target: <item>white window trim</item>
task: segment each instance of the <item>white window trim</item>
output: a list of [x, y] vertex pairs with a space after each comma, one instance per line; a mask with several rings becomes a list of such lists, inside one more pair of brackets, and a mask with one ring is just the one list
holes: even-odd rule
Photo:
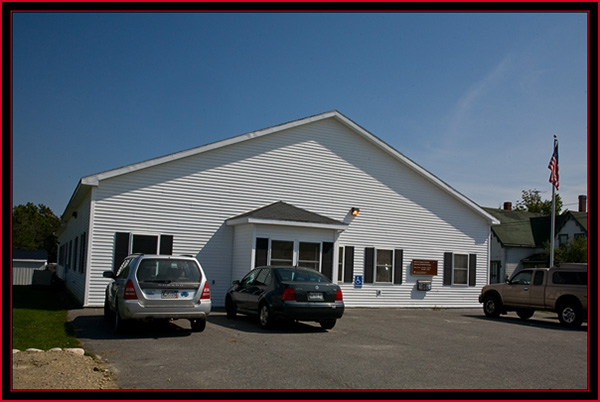
[[[387, 248], [383, 247], [379, 248], [375, 247], [373, 267], [374, 272], [373, 273], [373, 284], [380, 285], [394, 285], [394, 281], [395, 267], [394, 265], [395, 261], [395, 252], [394, 248]], [[377, 256], [379, 251], [387, 251], [392, 253], [391, 270], [391, 280], [382, 282], [377, 281]]]
[[289, 242], [293, 243], [292, 262], [292, 266], [298, 266], [299, 262], [299, 249], [300, 243], [306, 243], [319, 244], [318, 267], [318, 271], [322, 273], [323, 245], [324, 241], [316, 241], [297, 239], [291, 239], [283, 237], [284, 238], [268, 238], [269, 242], [268, 250], [267, 255], [267, 265], [274, 265], [272, 262], [272, 242], [275, 241], [285, 242]]
[[[470, 265], [470, 256], [467, 252], [467, 254], [459, 253], [452, 253], [452, 286], [465, 287], [469, 287], [469, 279], [470, 271], [469, 273]], [[467, 261], [466, 272], [466, 282], [464, 283], [456, 283], [455, 272], [456, 269], [455, 258], [457, 255], [460, 256], [465, 256]], [[464, 268], [459, 268], [462, 269]]]

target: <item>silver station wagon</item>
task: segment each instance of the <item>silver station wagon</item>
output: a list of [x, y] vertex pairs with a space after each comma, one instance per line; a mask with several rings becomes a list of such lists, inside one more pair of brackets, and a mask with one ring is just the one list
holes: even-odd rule
[[104, 271], [103, 277], [112, 279], [106, 290], [104, 309], [105, 319], [113, 321], [115, 332], [122, 331], [124, 322], [139, 320], [159, 320], [186, 319], [190, 320], [192, 330], [200, 332], [205, 329], [207, 317], [211, 310], [210, 288], [201, 266], [195, 258], [187, 256], [150, 255], [139, 254], [127, 256], [115, 274], [113, 271]]

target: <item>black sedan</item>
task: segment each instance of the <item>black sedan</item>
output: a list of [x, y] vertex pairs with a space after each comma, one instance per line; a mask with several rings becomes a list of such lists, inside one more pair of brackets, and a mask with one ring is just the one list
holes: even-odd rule
[[309, 268], [285, 266], [266, 266], [257, 268], [248, 273], [241, 281], [234, 281], [226, 296], [226, 309], [228, 318], [235, 318], [237, 313], [258, 315], [262, 328], [269, 328], [276, 319], [319, 322], [322, 328], [329, 329], [334, 327], [337, 319], [342, 317], [344, 310], [343, 296], [340, 288], [319, 272]]

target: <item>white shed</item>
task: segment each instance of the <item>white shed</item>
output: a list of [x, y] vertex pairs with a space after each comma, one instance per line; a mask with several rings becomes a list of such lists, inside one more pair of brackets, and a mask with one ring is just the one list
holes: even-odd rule
[[[347, 306], [442, 307], [476, 307], [479, 289], [488, 282], [490, 224], [499, 222], [466, 197], [337, 111], [332, 111], [169, 155], [82, 178], [62, 215], [63, 225], [59, 234], [59, 263], [64, 269], [64, 281], [85, 306], [102, 306], [107, 280], [101, 276], [103, 271], [114, 269], [127, 253], [138, 252], [196, 255], [210, 280], [213, 304], [221, 307], [232, 280], [239, 279], [252, 268], [265, 264], [307, 265], [323, 272], [341, 285]], [[417, 281], [425, 281], [432, 289], [419, 291]]]
[[12, 250], [12, 285], [29, 285], [33, 284], [33, 278], [36, 271], [42, 271], [46, 269], [48, 257], [47, 251], [43, 250], [16, 250]]

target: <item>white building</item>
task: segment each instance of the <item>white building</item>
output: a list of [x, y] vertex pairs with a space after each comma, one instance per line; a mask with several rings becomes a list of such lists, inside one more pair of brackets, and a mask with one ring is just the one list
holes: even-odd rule
[[[480, 288], [488, 282], [490, 226], [498, 221], [466, 197], [337, 111], [332, 111], [158, 158], [82, 178], [74, 192], [62, 216], [63, 225], [59, 234], [59, 265], [64, 267], [63, 280], [85, 306], [102, 306], [108, 280], [102, 277], [102, 271], [114, 269], [129, 252], [197, 255], [210, 281], [213, 305], [222, 306], [229, 285], [256, 266], [267, 264], [309, 265], [325, 273], [341, 285], [347, 306], [434, 307], [477, 307]], [[417, 290], [417, 280], [430, 281], [431, 290]]]
[[34, 283], [33, 281], [36, 271], [43, 271], [47, 268], [48, 254], [46, 250], [17, 250], [13, 249], [12, 256], [12, 285], [30, 285]]

